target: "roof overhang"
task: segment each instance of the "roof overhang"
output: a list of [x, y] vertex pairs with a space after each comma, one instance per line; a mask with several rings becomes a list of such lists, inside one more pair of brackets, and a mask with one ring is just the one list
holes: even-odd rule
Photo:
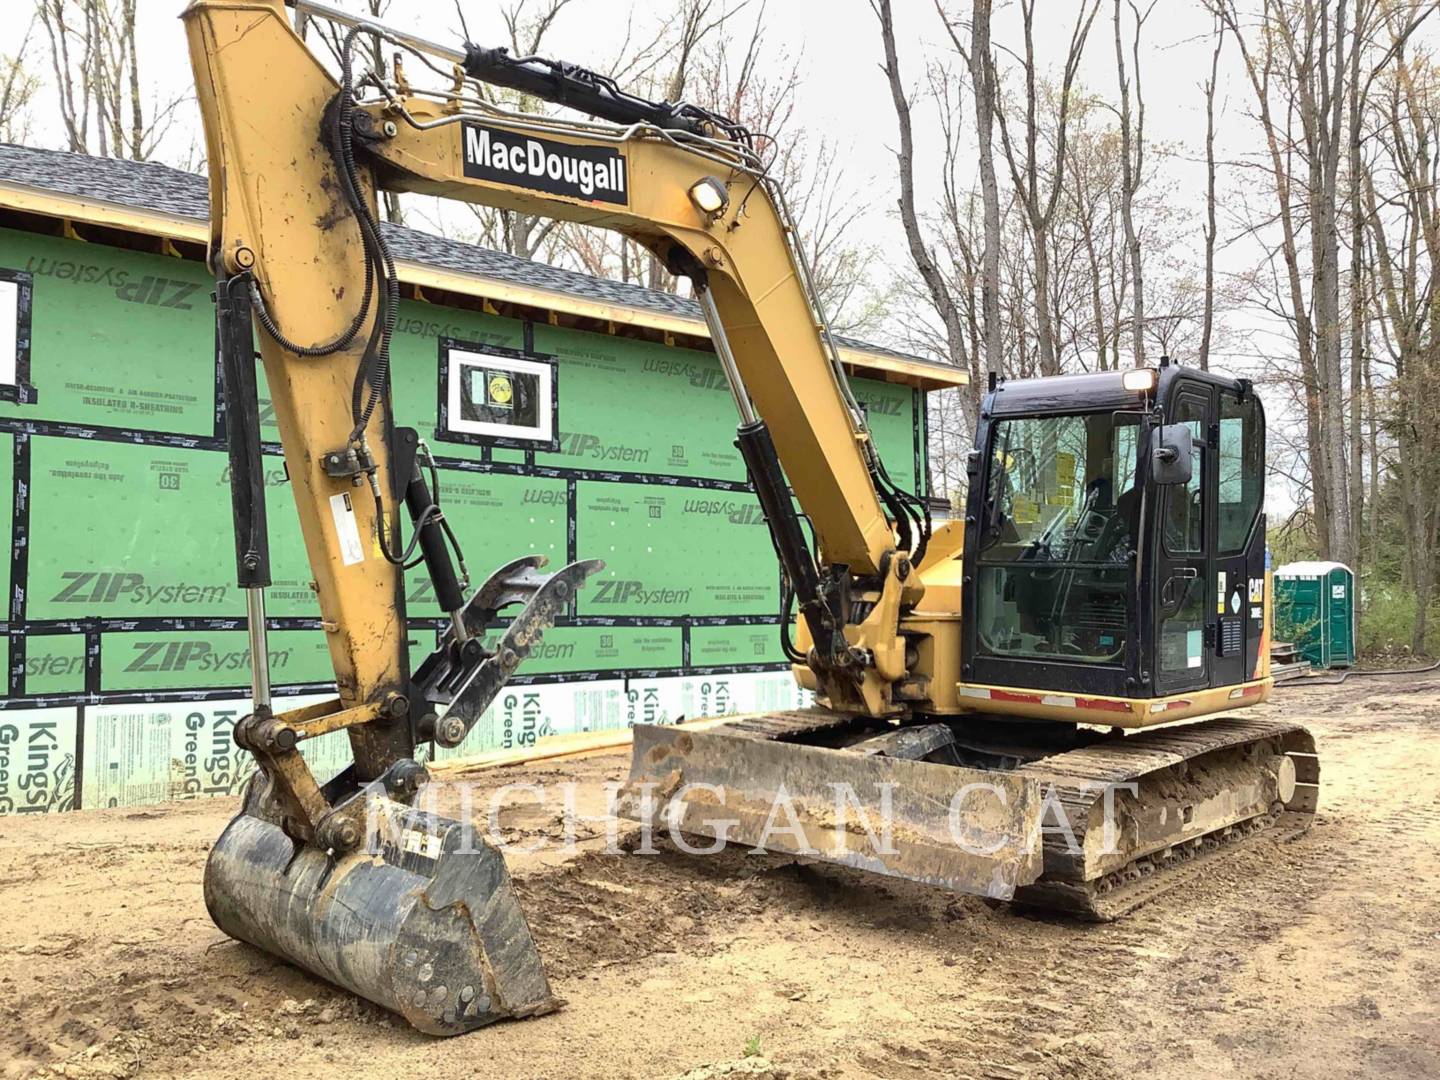
[[[704, 320], [630, 305], [610, 303], [557, 290], [548, 290], [404, 260], [395, 260], [402, 282], [424, 288], [440, 289], [497, 302], [517, 304], [581, 317], [650, 328], [661, 332], [709, 339]], [[209, 223], [201, 219], [0, 181], [0, 207], [30, 213], [165, 238], [204, 244], [209, 240]], [[908, 385], [925, 392], [967, 384], [969, 376], [958, 367], [841, 345], [841, 361], [855, 375]]]
[[66, 194], [0, 180], [0, 205], [15, 210], [158, 236], [170, 239], [206, 243], [209, 237], [208, 223], [194, 218], [170, 214], [102, 200]]

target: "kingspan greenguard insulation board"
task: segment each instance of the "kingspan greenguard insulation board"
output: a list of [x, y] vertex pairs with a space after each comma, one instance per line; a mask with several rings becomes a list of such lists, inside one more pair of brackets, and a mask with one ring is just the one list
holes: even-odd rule
[[[0, 269], [27, 274], [33, 300], [26, 390], [0, 404], [0, 532], [10, 537], [4, 697], [0, 702], [0, 813], [127, 805], [235, 792], [254, 766], [230, 736], [248, 707], [249, 658], [242, 592], [235, 586], [228, 479], [215, 361], [211, 278], [197, 262], [0, 228]], [[780, 655], [775, 625], [779, 589], [773, 549], [735, 447], [733, 403], [712, 353], [406, 300], [391, 350], [396, 422], [417, 427], [438, 458], [444, 504], [477, 575], [520, 554], [603, 559], [607, 563], [460, 747], [441, 757], [528, 746], [544, 736], [804, 704]], [[274, 584], [268, 592], [270, 668], [282, 709], [329, 696], [334, 680], [262, 374], [261, 405]], [[556, 427], [552, 444], [536, 449], [490, 445], [445, 427], [444, 342], [555, 364]], [[893, 479], [909, 488], [924, 474], [922, 395], [904, 386], [858, 379], [853, 383]], [[434, 646], [438, 614], [423, 570], [406, 579], [412, 665]], [[304, 751], [323, 776], [348, 760], [346, 737], [323, 736]]]

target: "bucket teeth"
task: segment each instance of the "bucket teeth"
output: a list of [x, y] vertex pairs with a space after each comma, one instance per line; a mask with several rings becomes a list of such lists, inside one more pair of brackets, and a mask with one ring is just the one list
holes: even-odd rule
[[279, 825], [247, 809], [232, 820], [209, 855], [204, 884], [206, 904], [216, 925], [230, 936], [278, 956], [315, 975], [396, 1012], [421, 1031], [437, 1035], [455, 1035], [501, 1019], [537, 1015], [557, 1008], [502, 856], [470, 826], [376, 797], [369, 805], [367, 840], [357, 851], [338, 856], [292, 840]]

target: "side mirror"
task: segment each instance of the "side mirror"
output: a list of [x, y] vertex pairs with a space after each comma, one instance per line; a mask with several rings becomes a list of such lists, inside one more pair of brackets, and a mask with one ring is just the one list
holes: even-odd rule
[[1163, 425], [1156, 430], [1154, 448], [1152, 452], [1152, 476], [1155, 483], [1161, 485], [1184, 485], [1190, 482], [1193, 472], [1193, 440], [1191, 428], [1186, 424]]

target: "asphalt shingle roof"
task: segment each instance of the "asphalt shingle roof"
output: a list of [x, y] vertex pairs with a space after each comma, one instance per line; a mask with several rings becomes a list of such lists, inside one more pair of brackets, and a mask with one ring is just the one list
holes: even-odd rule
[[[157, 163], [139, 162], [0, 143], [0, 180], [54, 192], [204, 221], [209, 219], [207, 178]], [[633, 284], [605, 279], [386, 223], [382, 225], [395, 258], [529, 287], [696, 320], [702, 317], [695, 301]], [[846, 346], [922, 363], [934, 363], [892, 349], [837, 335], [837, 340]]]

